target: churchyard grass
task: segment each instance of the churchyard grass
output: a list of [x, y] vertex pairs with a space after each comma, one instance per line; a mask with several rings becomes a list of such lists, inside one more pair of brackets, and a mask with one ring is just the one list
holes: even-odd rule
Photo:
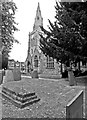
[[31, 92], [33, 91], [34, 92], [38, 95], [41, 100], [38, 102], [32, 105], [25, 107], [27, 108], [21, 109], [16, 107], [9, 102], [3, 98], [2, 103], [2, 114], [3, 118], [7, 117], [16, 118], [32, 118], [30, 117], [39, 118], [43, 118], [47, 117], [52, 118], [65, 118], [66, 116], [66, 106], [70, 100], [72, 100], [75, 95], [81, 90], [85, 90], [85, 86], [69, 86], [69, 82], [64, 79], [60, 79], [55, 81], [56, 80], [48, 79], [44, 80], [44, 78], [42, 79], [37, 79], [25, 78], [23, 77], [21, 81], [15, 82], [12, 83], [7, 86], [14, 89], [15, 86], [20, 87], [22, 84], [23, 86], [23, 88]]

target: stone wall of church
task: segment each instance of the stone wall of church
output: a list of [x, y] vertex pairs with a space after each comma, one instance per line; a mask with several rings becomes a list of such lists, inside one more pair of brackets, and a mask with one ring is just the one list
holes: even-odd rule
[[[55, 75], [59, 74], [59, 70], [60, 71], [58, 67], [58, 64], [54, 62], [55, 66], [54, 64], [54, 68], [50, 69], [52, 68], [47, 68], [47, 65], [43, 68], [45, 68], [43, 72], [45, 74]], [[46, 64], [48, 63], [44, 63]]]
[[54, 75], [59, 74], [60, 70], [59, 64], [55, 62], [57, 61], [55, 59], [54, 62], [54, 68], [50, 69], [52, 68], [47, 68], [47, 58], [43, 55], [42, 54], [40, 61], [40, 67], [39, 65], [40, 69], [39, 67], [39, 73], [45, 74], [49, 74]]

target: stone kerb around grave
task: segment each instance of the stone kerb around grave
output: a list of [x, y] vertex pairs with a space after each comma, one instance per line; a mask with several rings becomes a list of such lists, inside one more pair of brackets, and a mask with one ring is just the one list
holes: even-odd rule
[[69, 120], [71, 118], [83, 118], [83, 90], [81, 90], [71, 101], [67, 104], [66, 109], [66, 116], [67, 120]]

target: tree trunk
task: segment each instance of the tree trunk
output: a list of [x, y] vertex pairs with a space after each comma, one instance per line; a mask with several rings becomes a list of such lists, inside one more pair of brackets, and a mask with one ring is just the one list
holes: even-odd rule
[[80, 60], [78, 63], [78, 70], [80, 70]]
[[61, 75], [63, 71], [62, 66], [62, 61], [61, 64]]

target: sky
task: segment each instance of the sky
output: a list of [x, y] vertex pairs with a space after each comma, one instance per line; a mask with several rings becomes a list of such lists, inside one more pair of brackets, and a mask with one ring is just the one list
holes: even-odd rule
[[40, 3], [41, 15], [42, 13], [43, 20], [43, 24], [44, 28], [48, 29], [47, 28], [47, 27], [49, 24], [48, 19], [50, 19], [52, 23], [53, 21], [54, 23], [55, 19], [54, 17], [56, 13], [55, 11], [55, 7], [53, 7], [57, 4], [56, 3], [55, 1], [57, 0], [13, 0], [16, 4], [17, 8], [18, 8], [15, 15], [15, 20], [18, 24], [17, 29], [18, 27], [19, 31], [14, 33], [14, 37], [21, 43], [19, 44], [14, 44], [10, 54], [10, 59], [13, 59], [17, 61], [17, 60], [21, 62], [24, 62], [26, 60], [28, 47], [28, 38], [29, 32], [32, 32], [33, 31], [33, 27], [36, 14], [37, 6], [38, 6], [38, 2]]

